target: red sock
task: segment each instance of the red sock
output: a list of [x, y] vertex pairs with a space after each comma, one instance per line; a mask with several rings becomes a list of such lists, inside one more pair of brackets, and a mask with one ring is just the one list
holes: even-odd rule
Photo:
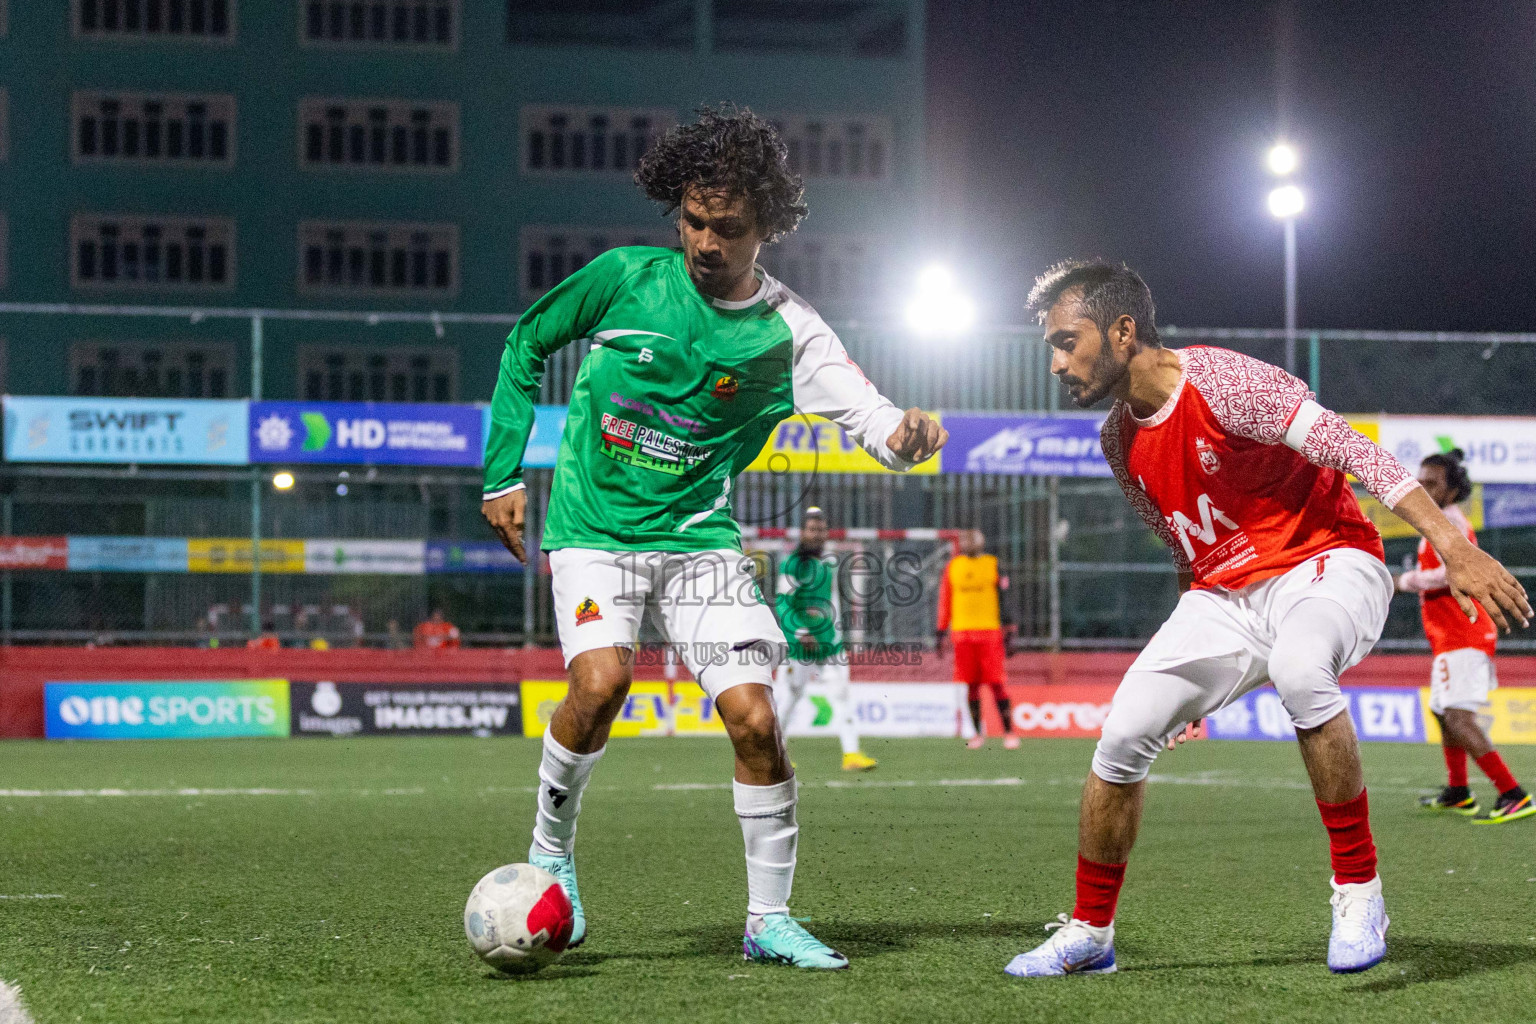
[[1447, 769], [1449, 786], [1464, 788], [1468, 786], [1467, 763], [1467, 754], [1465, 750], [1457, 746], [1444, 745], [1442, 748]]
[[1363, 789], [1359, 795], [1350, 801], [1334, 804], [1317, 801], [1323, 822], [1329, 834], [1331, 860], [1335, 881], [1341, 884], [1366, 883], [1376, 877], [1377, 857], [1370, 830], [1367, 792]]
[[1098, 927], [1107, 926], [1113, 922], [1119, 893], [1123, 883], [1126, 864], [1102, 864], [1085, 859], [1079, 853], [1076, 877], [1076, 901], [1071, 917]]
[[1505, 764], [1497, 750], [1492, 750], [1476, 760], [1478, 767], [1490, 780], [1501, 795], [1510, 790], [1518, 787], [1517, 781]]

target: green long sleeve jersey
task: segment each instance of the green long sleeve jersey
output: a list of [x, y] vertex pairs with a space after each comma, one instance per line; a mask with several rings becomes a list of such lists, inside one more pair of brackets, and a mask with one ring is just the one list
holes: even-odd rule
[[631, 247], [609, 250], [577, 271], [531, 306], [508, 337], [492, 405], [483, 494], [487, 500], [523, 487], [523, 455], [534, 420], [534, 402], [548, 356], [570, 342], [590, 338], [592, 348], [579, 367], [557, 459], [541, 548], [584, 547], [603, 550], [690, 551], [740, 548], [740, 531], [731, 513], [733, 479], [756, 457], [778, 422], [801, 412], [828, 417], [888, 469], [912, 468], [885, 443], [904, 415], [865, 378], [834, 333], [805, 301], [762, 271], [756, 295], [737, 302], [706, 298], [691, 282], [679, 250]]
[[841, 608], [837, 579], [837, 561], [834, 555], [813, 555], [798, 549], [780, 564], [775, 607], [776, 615], [789, 643], [789, 656], [797, 661], [821, 663], [840, 654], [843, 649]]

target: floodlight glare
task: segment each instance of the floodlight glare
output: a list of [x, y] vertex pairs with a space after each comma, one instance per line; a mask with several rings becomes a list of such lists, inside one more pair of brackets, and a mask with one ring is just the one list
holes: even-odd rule
[[272, 476], [272, 484], [274, 488], [280, 491], [286, 491], [294, 487], [295, 479], [292, 473], [287, 471], [280, 471]]
[[917, 333], [925, 335], [952, 335], [965, 332], [973, 326], [976, 318], [976, 309], [971, 300], [958, 289], [953, 272], [947, 267], [935, 264], [924, 268], [917, 277], [915, 295], [906, 307], [906, 315], [909, 326]]
[[1276, 144], [1268, 150], [1266, 159], [1267, 167], [1272, 174], [1283, 177], [1292, 173], [1297, 169], [1299, 162], [1299, 155], [1296, 149], [1289, 144], [1281, 142]]
[[1285, 185], [1272, 190], [1268, 197], [1269, 212], [1278, 219], [1285, 220], [1293, 219], [1303, 211], [1305, 203], [1302, 191], [1296, 185]]

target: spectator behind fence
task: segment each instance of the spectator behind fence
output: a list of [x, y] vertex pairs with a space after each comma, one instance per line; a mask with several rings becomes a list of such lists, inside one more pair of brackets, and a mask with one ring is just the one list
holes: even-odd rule
[[387, 623], [386, 631], [385, 648], [389, 650], [404, 650], [411, 646], [401, 629], [398, 619], [391, 618]]
[[460, 644], [460, 630], [454, 625], [446, 621], [442, 609], [433, 609], [428, 619], [416, 626], [413, 632], [414, 646], [418, 649], [458, 648]]

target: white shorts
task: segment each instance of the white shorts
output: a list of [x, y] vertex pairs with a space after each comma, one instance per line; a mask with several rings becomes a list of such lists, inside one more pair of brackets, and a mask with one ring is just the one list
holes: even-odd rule
[[1492, 660], [1486, 652], [1476, 648], [1464, 648], [1438, 654], [1434, 659], [1431, 680], [1430, 710], [1437, 715], [1451, 709], [1457, 709], [1476, 712], [1488, 704], [1491, 691], [1497, 688], [1496, 671]]
[[[1356, 549], [1334, 549], [1289, 571], [1239, 590], [1191, 590], [1182, 596], [1175, 610], [1131, 666], [1114, 697], [1095, 756], [1094, 773], [1110, 782], [1132, 782], [1142, 778], [1165, 740], [1187, 724], [1212, 714], [1247, 693], [1273, 680], [1297, 728], [1317, 728], [1348, 708], [1337, 682], [1338, 674], [1366, 657], [1384, 627], [1393, 587], [1390, 574], [1381, 560]], [[1314, 610], [1318, 599], [1335, 604], [1338, 618], [1326, 617], [1332, 636], [1318, 638], [1317, 645], [1294, 644], [1277, 660], [1275, 639], [1288, 614], [1303, 600]]]
[[784, 656], [786, 642], [774, 615], [759, 591], [749, 559], [739, 551], [671, 552], [608, 551], [580, 548], [563, 548], [549, 552], [556, 624], [566, 667], [578, 654], [603, 647], [633, 648], [647, 610], [711, 698], [741, 682], [757, 682], [771, 686], [775, 668]]

